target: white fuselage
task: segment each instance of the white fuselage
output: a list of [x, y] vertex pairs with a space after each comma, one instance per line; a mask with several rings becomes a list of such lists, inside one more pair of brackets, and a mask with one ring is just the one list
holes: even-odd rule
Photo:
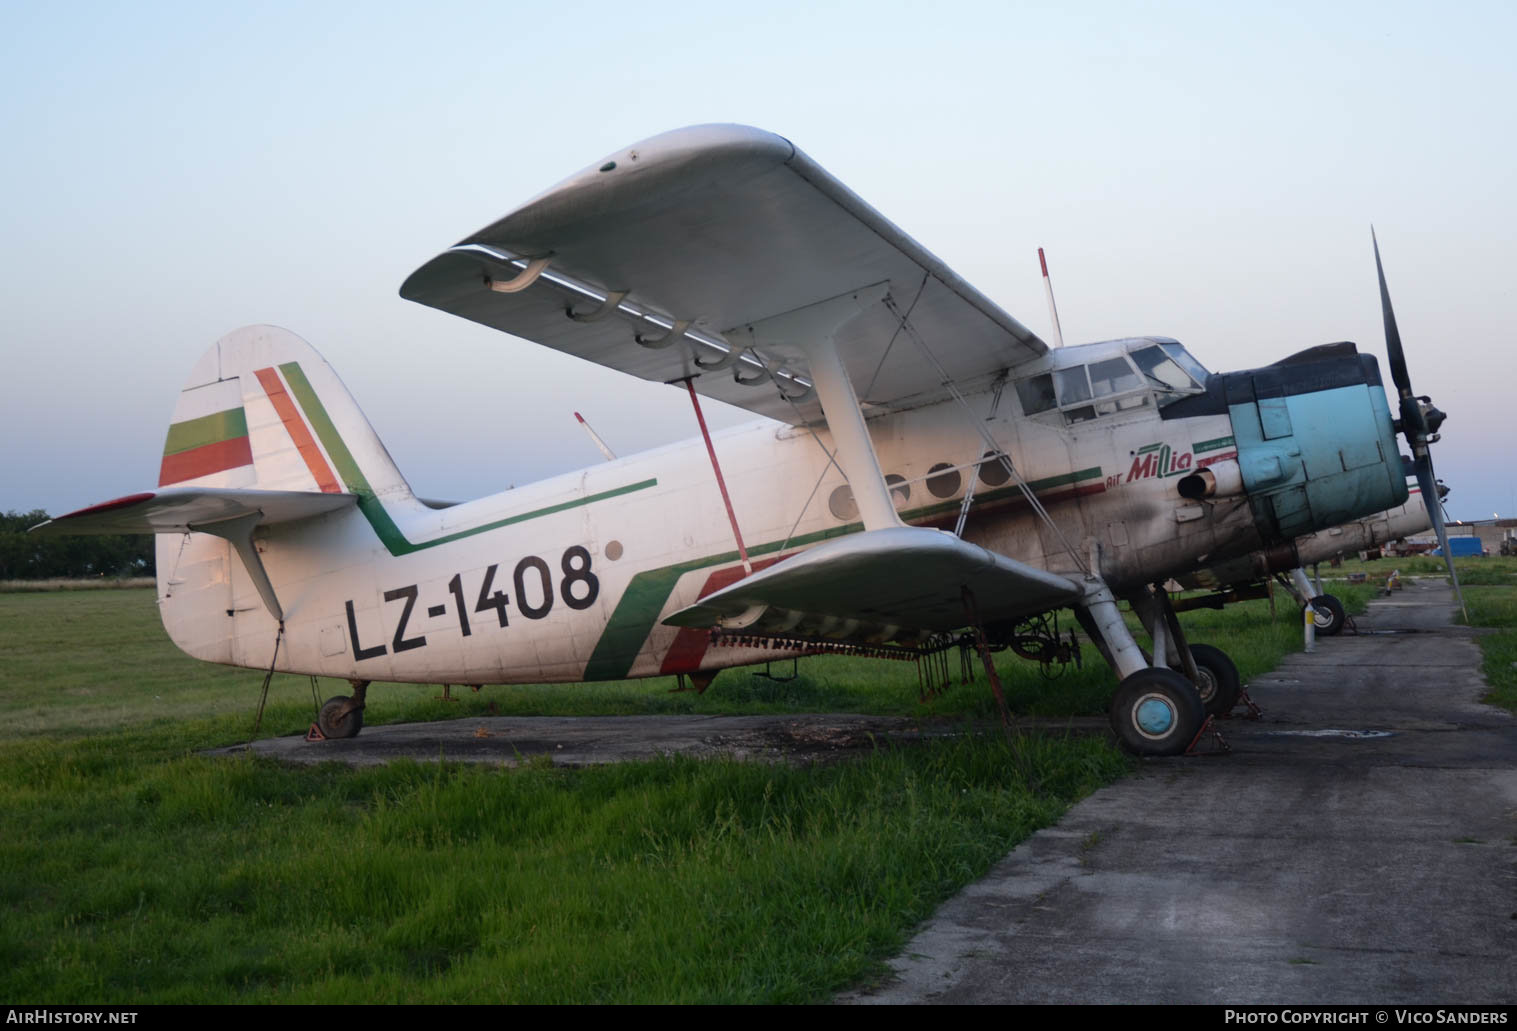
[[[255, 543], [287, 617], [274, 668], [290, 672], [369, 680], [481, 683], [596, 680], [686, 672], [761, 661], [772, 653], [749, 648], [710, 648], [705, 632], [662, 626], [661, 619], [742, 575], [734, 537], [704, 444], [699, 438], [438, 510], [409, 499], [375, 498], [360, 508], [258, 530]], [[979, 463], [987, 447], [964, 410], [951, 402], [870, 419], [872, 443], [905, 521], [953, 529], [970, 481], [976, 490], [963, 535], [989, 549], [1037, 567], [1072, 574], [1092, 558], [1113, 588], [1163, 580], [1212, 559], [1254, 550], [1261, 543], [1245, 501], [1190, 502], [1177, 495], [1176, 477], [1235, 453], [1227, 415], [1162, 420], [1151, 403], [1072, 426], [1053, 411], [1024, 417], [1012, 389], [967, 399], [998, 442], [1059, 527], [1037, 518], [999, 462]], [[860, 526], [827, 433], [763, 420], [715, 435], [714, 442], [743, 538], [756, 567]], [[165, 625], [180, 648], [203, 659], [249, 667], [269, 667], [278, 630], [236, 555], [218, 538], [195, 534], [158, 541], [159, 596]]]

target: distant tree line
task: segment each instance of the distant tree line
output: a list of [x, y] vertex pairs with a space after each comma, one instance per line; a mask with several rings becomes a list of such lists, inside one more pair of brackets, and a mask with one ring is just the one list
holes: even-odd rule
[[27, 529], [50, 518], [43, 509], [22, 513], [8, 511], [0, 515], [0, 580], [23, 580], [104, 576], [151, 576], [154, 572], [154, 535], [66, 536], [28, 534]]

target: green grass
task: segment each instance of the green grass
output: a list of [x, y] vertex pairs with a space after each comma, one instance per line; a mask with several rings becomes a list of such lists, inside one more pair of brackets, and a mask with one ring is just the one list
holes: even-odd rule
[[154, 577], [121, 577], [55, 578], [36, 580], [0, 580], [0, 593], [70, 591], [153, 587], [155, 583]]
[[1464, 591], [1470, 625], [1493, 628], [1497, 631], [1477, 638], [1483, 654], [1483, 672], [1490, 690], [1483, 700], [1517, 714], [1517, 584], [1505, 586], [1469, 586]]
[[404, 763], [368, 770], [285, 768], [263, 760], [143, 759], [157, 744], [124, 734], [55, 748], [34, 744], [7, 750], [0, 771], [10, 788], [0, 849], [0, 889], [8, 917], [0, 926], [0, 994], [12, 999], [61, 1001], [544, 1002], [733, 1002], [814, 1000], [877, 970], [914, 924], [1033, 829], [1056, 820], [1068, 803], [1121, 773], [1125, 762], [1098, 741], [1027, 741], [1040, 783], [1029, 787], [1003, 740], [968, 738], [837, 765], [799, 769], [724, 761], [663, 760], [577, 770]]
[[[179, 654], [162, 634], [150, 590], [0, 595], [0, 997], [40, 1002], [750, 1002], [815, 1001], [878, 974], [918, 921], [1036, 828], [1056, 821], [1071, 802], [1122, 774], [1129, 762], [1100, 738], [973, 736], [873, 752], [856, 760], [801, 768], [676, 758], [569, 770], [538, 760], [512, 770], [448, 763], [292, 768], [248, 757], [208, 759], [200, 751], [247, 738], [261, 675], [198, 663]], [[787, 685], [727, 670], [704, 695], [667, 693], [672, 681], [455, 690], [461, 702], [438, 702], [436, 685], [373, 685], [367, 717], [372, 723], [502, 713], [860, 711], [975, 721], [995, 715], [983, 676], [920, 704], [913, 664], [826, 657], [801, 660], [799, 678]], [[1183, 617], [1193, 636], [1228, 649], [1248, 678], [1301, 645], [1295, 606], [1258, 603]], [[1088, 644], [1085, 667], [1051, 683], [1008, 652], [998, 658], [1014, 709], [1051, 715], [1104, 713], [1114, 681]], [[264, 731], [298, 733], [311, 720], [310, 682], [276, 676]], [[1373, 591], [1343, 591], [1351, 612]]]
[[[1369, 561], [1347, 560], [1339, 567], [1321, 566], [1323, 579], [1340, 577], [1350, 573], [1364, 572], [1371, 580], [1383, 580], [1394, 570], [1399, 570], [1403, 576], [1430, 576], [1447, 577], [1447, 566], [1443, 557], [1417, 556], [1387, 557]], [[1462, 585], [1517, 585], [1517, 557], [1490, 556], [1486, 557], [1456, 557], [1453, 562]]]

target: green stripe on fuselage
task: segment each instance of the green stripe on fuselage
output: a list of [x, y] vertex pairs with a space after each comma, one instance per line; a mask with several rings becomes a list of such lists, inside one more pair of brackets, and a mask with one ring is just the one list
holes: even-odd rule
[[423, 542], [412, 542], [405, 537], [375, 494], [298, 363], [292, 362], [280, 366], [286, 380], [349, 491], [358, 496], [358, 508], [392, 556], [405, 555], [470, 537], [482, 533], [656, 486], [658, 480], [650, 479], [511, 516]]
[[[588, 681], [624, 679], [631, 667], [680, 577], [697, 569], [734, 563], [741, 559], [737, 551], [730, 551], [641, 572], [633, 576], [618, 602], [587, 664], [584, 679]], [[863, 523], [851, 523], [784, 541], [776, 541], [747, 549], [750, 558], [774, 553], [784, 548], [805, 546], [825, 539], [862, 531]]]
[[247, 436], [248, 432], [244, 409], [240, 407], [170, 425], [163, 453], [165, 457], [212, 444]]

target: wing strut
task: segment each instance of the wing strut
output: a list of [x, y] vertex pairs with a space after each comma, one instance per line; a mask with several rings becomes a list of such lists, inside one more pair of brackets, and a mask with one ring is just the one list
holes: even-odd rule
[[684, 382], [690, 395], [700, 429], [709, 455], [730, 523], [744, 570], [745, 576], [752, 574], [753, 568], [746, 550], [718, 461], [693, 383], [693, 377], [687, 377]]
[[881, 282], [747, 326], [755, 340], [762, 344], [788, 344], [803, 349], [808, 360], [811, 383], [834, 441], [836, 459], [850, 485], [866, 531], [901, 526], [863, 416], [857, 396], [836, 347], [835, 334], [870, 306], [883, 300], [889, 305], [889, 282]]
[[1070, 543], [1057, 523], [1051, 517], [1005, 451], [994, 438], [981, 419], [975, 417], [963, 395], [906, 315], [902, 314], [891, 298], [886, 297], [884, 303], [900, 321], [901, 325], [940, 375], [942, 384], [959, 405], [1010, 476], [1014, 479], [1034, 513], [1049, 526], [1078, 567], [1089, 577], [1093, 572], [1090, 565]]

